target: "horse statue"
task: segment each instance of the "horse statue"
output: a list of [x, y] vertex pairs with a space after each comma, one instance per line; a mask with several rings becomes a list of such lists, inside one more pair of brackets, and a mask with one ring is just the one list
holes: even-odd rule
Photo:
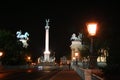
[[79, 41], [81, 41], [83, 36], [82, 33], [79, 33], [78, 38]]
[[75, 33], [74, 32], [71, 38], [71, 40], [77, 40], [79, 38], [77, 38]]
[[29, 37], [29, 33], [27, 32], [24, 33], [24, 36], [21, 31], [22, 30], [16, 32], [17, 36], [17, 37], [19, 40], [20, 41], [23, 43], [23, 47], [27, 48], [28, 44], [27, 41], [29, 40], [28, 35]]
[[71, 39], [72, 40], [81, 41], [82, 39], [82, 34], [80, 32], [78, 36], [77, 37], [75, 33], [73, 33]]
[[27, 48], [28, 46], [27, 40], [23, 39], [18, 40], [21, 41], [23, 45], [24, 48]]
[[24, 36], [21, 31], [17, 31], [16, 34], [17, 34], [17, 38], [24, 39], [28, 39], [29, 33], [27, 32], [24, 33]]

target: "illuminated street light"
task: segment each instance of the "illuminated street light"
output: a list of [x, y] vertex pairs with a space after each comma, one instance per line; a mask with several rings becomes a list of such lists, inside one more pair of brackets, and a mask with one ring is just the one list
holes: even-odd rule
[[87, 27], [88, 32], [90, 36], [95, 36], [96, 34], [97, 24], [95, 23], [90, 23], [92, 24], [88, 24]]
[[26, 59], [27, 63], [30, 64], [31, 62], [31, 56], [27, 56]]
[[78, 53], [75, 53], [75, 57], [79, 56], [78, 55]]
[[0, 52], [0, 58], [3, 54], [3, 52]]
[[27, 59], [30, 60], [31, 58], [32, 57], [28, 56]]
[[78, 59], [77, 61], [78, 55], [77, 51], [75, 54], [76, 62], [76, 66], [78, 63]]
[[1, 59], [1, 58], [3, 54], [3, 52], [0, 52], [0, 66], [2, 64]]
[[75, 60], [75, 57], [73, 57], [73, 60]]
[[91, 39], [90, 52], [91, 53], [90, 56], [90, 63], [89, 68], [95, 68], [97, 64], [97, 60], [94, 52], [93, 47], [94, 46], [93, 43], [94, 36], [96, 35], [97, 25], [96, 23], [91, 23], [87, 24], [87, 29]]

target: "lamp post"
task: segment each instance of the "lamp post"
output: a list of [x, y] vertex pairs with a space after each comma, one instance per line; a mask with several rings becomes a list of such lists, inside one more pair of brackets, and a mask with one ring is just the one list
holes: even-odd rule
[[30, 64], [31, 62], [31, 56], [27, 56], [27, 63]]
[[2, 63], [1, 58], [3, 54], [3, 52], [0, 52], [0, 66]]
[[30, 56], [27, 57], [28, 61], [32, 58]]
[[89, 68], [96, 68], [97, 62], [97, 56], [95, 54], [93, 46], [94, 48], [94, 36], [96, 35], [97, 25], [96, 23], [90, 23], [88, 24], [87, 25], [87, 29], [90, 36], [91, 41], [90, 50], [90, 61]]
[[78, 65], [78, 53], [76, 51], [75, 55], [76, 61], [76, 65]]

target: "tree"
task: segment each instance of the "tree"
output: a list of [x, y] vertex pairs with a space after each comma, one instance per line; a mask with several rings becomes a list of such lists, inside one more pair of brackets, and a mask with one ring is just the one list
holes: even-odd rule
[[13, 34], [9, 31], [4, 30], [0, 30], [0, 51], [1, 49], [4, 53], [4, 55], [2, 59], [3, 64], [8, 65], [12, 65], [21, 64], [23, 62], [23, 58], [21, 56], [21, 54], [20, 54], [23, 48], [22, 47], [22, 43], [17, 41], [16, 35]]
[[111, 40], [110, 44], [111, 42], [110, 46], [109, 55], [107, 59], [107, 65], [105, 69], [104, 68], [104, 72], [107, 74], [110, 74], [115, 75], [120, 72], [120, 61], [119, 63], [120, 59], [120, 51], [119, 53], [120, 46], [119, 48], [120, 42], [120, 38], [116, 37], [115, 37]]

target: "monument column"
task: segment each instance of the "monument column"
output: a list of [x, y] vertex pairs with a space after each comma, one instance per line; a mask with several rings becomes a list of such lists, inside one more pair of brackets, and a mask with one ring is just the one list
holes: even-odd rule
[[46, 26], [45, 27], [46, 31], [45, 35], [46, 33], [45, 38], [45, 47], [44, 56], [44, 60], [45, 62], [49, 62], [49, 57], [50, 53], [49, 48], [49, 24], [48, 26], [49, 22], [49, 18], [47, 21], [46, 19]]

